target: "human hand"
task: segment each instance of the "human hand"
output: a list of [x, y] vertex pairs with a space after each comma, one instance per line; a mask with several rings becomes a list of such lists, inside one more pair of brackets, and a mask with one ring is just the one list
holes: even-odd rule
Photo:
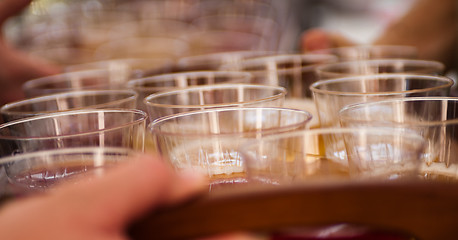
[[[59, 73], [61, 71], [59, 67], [47, 62], [42, 59], [33, 58], [22, 52], [10, 46], [1, 35], [0, 40], [0, 105], [13, 101], [19, 100], [25, 97], [21, 87], [24, 82], [31, 79]], [[0, 3], [0, 27], [3, 27], [4, 22], [11, 17], [18, 14], [21, 11], [32, 1], [30, 0], [2, 0]]]
[[303, 52], [307, 52], [317, 50], [333, 48], [343, 47], [356, 45], [356, 43], [350, 40], [341, 34], [333, 32], [329, 32], [325, 30], [316, 28], [305, 31], [301, 36], [301, 48]]
[[109, 240], [128, 239], [125, 230], [130, 222], [157, 207], [178, 202], [201, 190], [207, 189], [206, 181], [199, 176], [188, 174], [178, 175], [159, 159], [144, 155], [135, 160], [122, 164], [108, 171], [102, 178], [87, 178], [81, 179], [76, 182], [66, 182], [42, 195], [31, 196], [8, 203], [0, 209], [0, 239], [17, 240], [27, 239], [44, 240], [62, 239]]

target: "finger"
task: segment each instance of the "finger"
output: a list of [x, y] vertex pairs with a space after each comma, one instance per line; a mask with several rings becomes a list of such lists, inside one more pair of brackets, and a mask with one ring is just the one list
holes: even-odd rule
[[3, 24], [6, 19], [13, 16], [18, 14], [28, 6], [32, 0], [3, 0], [1, 1], [0, 2], [0, 24]]
[[28, 80], [41, 77], [60, 73], [62, 69], [58, 66], [46, 61], [46, 60], [30, 56], [22, 52], [12, 48], [5, 43], [3, 41], [0, 45], [0, 62], [4, 66], [4, 70], [2, 70], [2, 77], [5, 79], [13, 79], [17, 82], [22, 83]]
[[0, 105], [10, 102], [19, 100], [25, 97], [22, 87], [23, 83], [31, 79], [57, 74], [61, 72], [61, 68], [48, 63], [40, 59], [33, 59], [21, 52], [9, 48], [1, 42], [0, 44], [0, 64], [3, 68], [0, 68], [0, 85], [3, 85], [3, 89], [0, 90]]
[[80, 217], [91, 221], [95, 224], [105, 224], [107, 228], [119, 229], [131, 220], [146, 212], [154, 206], [170, 201], [176, 201], [196, 192], [202, 188], [202, 182], [197, 178], [185, 177], [185, 179], [179, 177], [165, 164], [161, 160], [144, 155], [133, 161], [127, 164], [123, 164], [109, 172], [104, 177], [90, 181], [86, 181], [75, 185], [67, 186], [61, 186], [55, 190], [60, 196], [59, 202], [64, 202], [68, 201], [72, 205], [66, 207], [72, 209], [73, 213], [77, 214], [81, 213], [90, 215], [91, 216], [84, 215]]
[[203, 175], [191, 170], [187, 171], [186, 170], [179, 173], [178, 176], [173, 183], [172, 187], [170, 188], [170, 192], [165, 201], [168, 204], [173, 204], [180, 201], [188, 196], [193, 195], [197, 190], [202, 192], [206, 190], [208, 191], [209, 182], [207, 178]]
[[307, 31], [306, 31], [302, 34], [301, 39], [301, 48], [304, 52], [317, 50], [331, 48], [332, 46], [333, 45], [329, 36], [325, 31], [318, 29], [312, 29]]
[[355, 43], [347, 38], [341, 34], [337, 33], [333, 33], [320, 29], [311, 29], [304, 32], [301, 37], [301, 48], [304, 52], [318, 50], [331, 48], [335, 48], [355, 45]]

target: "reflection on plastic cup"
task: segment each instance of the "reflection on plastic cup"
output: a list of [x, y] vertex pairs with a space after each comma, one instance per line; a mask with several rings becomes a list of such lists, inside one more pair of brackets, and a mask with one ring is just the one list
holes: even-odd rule
[[244, 84], [216, 84], [214, 85], [198, 86], [152, 94], [145, 98], [144, 102], [146, 105], [151, 121], [155, 119], [177, 113], [199, 110], [214, 108], [229, 107], [267, 106], [281, 107], [283, 103], [286, 94], [286, 90], [282, 87]]
[[83, 109], [119, 108], [131, 109], [135, 109], [138, 94], [132, 90], [88, 90], [84, 91], [75, 91], [55, 94], [38, 97], [15, 102], [6, 104], [0, 108], [0, 113], [5, 122], [37, 115]]
[[338, 114], [343, 107], [350, 104], [384, 100], [392, 98], [407, 97], [447, 96], [454, 81], [448, 77], [405, 74], [378, 74], [376, 75], [366, 75], [319, 81], [311, 85], [311, 89], [313, 93], [319, 116], [321, 127], [340, 126]]
[[245, 144], [247, 140], [260, 138], [266, 136], [306, 129], [308, 123], [312, 117], [309, 112], [293, 109], [261, 107], [246, 107], [244, 108], [219, 108], [172, 115], [158, 119], [150, 124], [149, 128], [157, 144], [157, 150], [178, 170], [186, 169], [201, 172], [208, 176], [213, 187], [245, 182], [245, 169], [237, 149]]
[[56, 149], [15, 155], [15, 156], [0, 158], [0, 162], [5, 169], [6, 175], [10, 183], [9, 187], [13, 193], [20, 194], [32, 193], [38, 191], [44, 191], [54, 186], [59, 183], [72, 180], [83, 175], [88, 178], [101, 175], [104, 171], [120, 162], [123, 162], [134, 156], [135, 152], [131, 149], [123, 148], [111, 148], [88, 147], [84, 148], [70, 148]]
[[458, 99], [445, 97], [421, 97], [417, 98], [392, 99], [376, 102], [355, 104], [344, 107], [339, 114], [341, 125], [345, 127], [367, 126], [374, 127], [393, 127], [416, 132], [424, 138], [427, 142], [427, 147], [422, 156], [423, 163], [421, 177], [431, 180], [457, 181], [458, 177], [457, 173], [458, 157]]
[[81, 110], [69, 111], [42, 115], [16, 120], [0, 125], [0, 156], [8, 156], [21, 153], [34, 152], [42, 150], [71, 147], [89, 147], [93, 146], [106, 147], [121, 147], [135, 149], [141, 151], [144, 149], [144, 135], [147, 116], [145, 112], [139, 110], [107, 109], [87, 109]]

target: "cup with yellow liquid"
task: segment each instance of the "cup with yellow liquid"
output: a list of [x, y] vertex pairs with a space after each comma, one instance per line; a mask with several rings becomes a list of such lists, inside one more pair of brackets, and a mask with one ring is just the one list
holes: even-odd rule
[[241, 108], [218, 108], [177, 114], [157, 119], [150, 124], [148, 129], [156, 140], [159, 153], [165, 157], [173, 167], [179, 170], [192, 170], [201, 172], [209, 177], [210, 185], [212, 189], [245, 182], [245, 172], [244, 163], [241, 159], [238, 149], [245, 144], [247, 140], [261, 138], [269, 135], [306, 129], [308, 123], [312, 117], [308, 112], [300, 110], [268, 107], [243, 107]]
[[310, 184], [336, 184], [348, 181], [383, 181], [411, 179], [417, 176], [421, 162], [421, 155], [426, 146], [424, 138], [415, 132], [410, 132], [394, 128], [370, 128], [357, 127], [353, 128], [326, 128], [297, 131], [273, 135], [251, 141], [240, 148], [241, 155], [246, 165], [248, 180], [260, 184], [288, 185], [293, 183]]

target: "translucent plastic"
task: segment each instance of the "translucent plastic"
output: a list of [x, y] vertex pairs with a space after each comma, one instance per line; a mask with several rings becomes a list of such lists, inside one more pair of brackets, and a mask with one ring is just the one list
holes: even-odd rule
[[213, 108], [230, 107], [265, 106], [281, 107], [287, 92], [283, 87], [243, 84], [219, 84], [215, 85], [211, 85], [190, 87], [182, 89], [156, 93], [148, 96], [144, 100], [151, 120], [177, 113]]
[[56, 149], [15, 155], [15, 156], [0, 158], [0, 163], [5, 169], [6, 175], [10, 184], [6, 185], [9, 191], [15, 194], [26, 194], [49, 189], [59, 183], [67, 182], [83, 175], [87, 178], [95, 177], [103, 175], [104, 171], [120, 162], [128, 160], [135, 155], [135, 150], [124, 148], [111, 148], [88, 147], [84, 148], [70, 148]]
[[122, 147], [136, 149], [142, 151], [144, 147], [144, 136], [147, 113], [137, 110], [105, 109], [91, 109], [89, 110], [81, 110], [41, 115], [17, 120], [0, 125], [0, 156], [8, 156], [14, 154], [29, 152], [35, 152], [41, 150], [71, 147]]
[[427, 147], [422, 156], [424, 163], [422, 166], [422, 177], [431, 180], [458, 181], [458, 99], [445, 97], [423, 97], [421, 98], [415, 98], [393, 99], [383, 101], [357, 104], [347, 106], [342, 109], [339, 114], [341, 125], [347, 127], [365, 126], [374, 127], [394, 127], [416, 132], [427, 140]]
[[334, 184], [351, 181], [384, 181], [414, 179], [418, 174], [421, 162], [420, 158], [425, 146], [425, 140], [419, 135], [414, 132], [408, 132], [393, 128], [333, 128], [308, 130], [274, 135], [252, 141], [239, 148], [245, 164], [249, 181], [255, 183], [281, 185], [297, 183], [308, 184]]
[[193, 72], [185, 72], [164, 74], [138, 79], [131, 80], [127, 83], [127, 87], [136, 91], [139, 95], [137, 106], [141, 109], [146, 111], [146, 107], [143, 101], [149, 95], [162, 91], [168, 91], [192, 86], [227, 83], [250, 83], [252, 79], [252, 75], [246, 72], [224, 71], [197, 71]]
[[322, 127], [335, 126], [339, 126], [338, 112], [345, 106], [350, 104], [374, 101], [378, 101], [392, 98], [407, 97], [447, 96], [453, 83], [452, 79], [440, 76], [429, 76], [402, 74], [377, 74], [379, 75], [356, 76], [330, 80], [319, 81], [311, 85], [312, 90], [319, 115], [320, 123]]
[[399, 73], [427, 75], [442, 75], [445, 69], [445, 65], [438, 61], [405, 59], [378, 59], [376, 60], [365, 60], [341, 62], [336, 63], [324, 64], [316, 68], [318, 78], [322, 80], [339, 78], [348, 76], [361, 75], [368, 75], [388, 73], [388, 74]]
[[24, 100], [6, 104], [0, 108], [0, 112], [5, 122], [32, 116], [44, 114], [82, 109], [118, 108], [133, 109], [135, 108], [138, 95], [135, 91], [131, 90], [88, 90], [84, 91], [74, 91], [70, 92], [53, 94]]
[[221, 108], [177, 114], [158, 119], [149, 125], [149, 129], [157, 143], [157, 148], [160, 154], [166, 158], [175, 168], [180, 170], [187, 169], [201, 172], [209, 176], [212, 184], [216, 186], [244, 182], [245, 178], [244, 166], [237, 149], [246, 143], [247, 139], [255, 139], [270, 135], [307, 129], [307, 124], [312, 118], [311, 114], [305, 111], [282, 108], [255, 107], [247, 108]]

